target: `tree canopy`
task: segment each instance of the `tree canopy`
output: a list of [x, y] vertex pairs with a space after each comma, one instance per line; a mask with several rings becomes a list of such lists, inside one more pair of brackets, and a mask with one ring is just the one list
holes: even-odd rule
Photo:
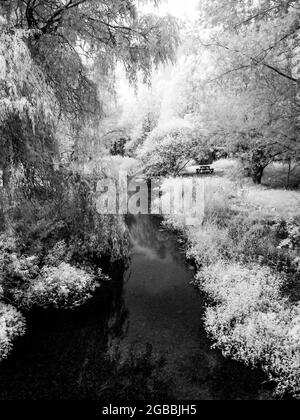
[[300, 114], [299, 79], [300, 66], [299, 51], [300, 45], [299, 6], [297, 1], [218, 1], [208, 0], [200, 3], [200, 19], [192, 28], [186, 30], [186, 38], [189, 51], [183, 86], [184, 105], [182, 111], [194, 114], [194, 119], [204, 127], [215, 144], [226, 145], [233, 153], [238, 154], [250, 169], [255, 182], [261, 182], [263, 171], [266, 166], [275, 160], [298, 160], [300, 155], [299, 138], [299, 118]]
[[0, 2], [1, 29], [0, 62], [0, 91], [1, 147], [4, 151], [0, 163], [5, 170], [12, 164], [18, 163], [17, 154], [23, 164], [32, 163], [41, 154], [45, 160], [45, 144], [53, 155], [57, 147], [57, 139], [58, 127], [63, 127], [73, 139], [78, 152], [78, 142], [86, 136], [96, 137], [106, 91], [113, 88], [114, 78], [114, 71], [118, 63], [122, 63], [130, 83], [135, 83], [140, 73], [145, 81], [149, 81], [152, 68], [160, 63], [174, 60], [178, 41], [178, 26], [172, 17], [158, 17], [150, 14], [140, 15], [137, 8], [139, 2], [132, 0], [46, 0], [13, 0]]

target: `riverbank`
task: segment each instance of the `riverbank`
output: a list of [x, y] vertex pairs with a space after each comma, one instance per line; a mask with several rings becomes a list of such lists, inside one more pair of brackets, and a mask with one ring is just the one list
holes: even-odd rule
[[[15, 340], [26, 333], [26, 318], [36, 309], [70, 311], [86, 304], [108, 279], [105, 270], [106, 263], [125, 262], [128, 258], [128, 233], [123, 216], [98, 214], [95, 197], [97, 174], [88, 176], [68, 169], [49, 173], [49, 183], [42, 189], [33, 191], [30, 200], [24, 191], [25, 176], [12, 180], [13, 205], [9, 207], [9, 195], [7, 190], [0, 190], [0, 361], [7, 358], [13, 349]], [[50, 194], [51, 187], [56, 193]]]
[[[197, 270], [195, 283], [207, 297], [207, 308], [204, 315], [205, 328], [217, 348], [221, 349], [224, 355], [254, 367], [261, 367], [276, 384], [276, 394], [282, 397], [290, 396], [300, 398], [300, 345], [299, 243], [300, 233], [299, 220], [296, 216], [298, 208], [294, 206], [291, 215], [290, 201], [282, 202], [280, 209], [276, 208], [271, 200], [267, 201], [264, 194], [265, 206], [259, 200], [259, 188], [256, 195], [243, 185], [221, 178], [206, 179], [205, 219], [188, 228], [180, 216], [167, 217], [165, 225], [180, 232], [187, 241], [187, 257], [195, 263]], [[299, 199], [299, 193], [286, 192], [290, 198]], [[270, 190], [270, 196], [276, 196], [275, 190]], [[284, 217], [284, 203], [286, 208], [286, 217]], [[252, 202], [251, 197], [256, 199], [256, 203]]]

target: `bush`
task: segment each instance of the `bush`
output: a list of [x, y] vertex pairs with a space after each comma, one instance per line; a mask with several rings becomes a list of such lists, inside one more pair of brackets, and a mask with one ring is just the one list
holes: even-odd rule
[[16, 239], [14, 235], [10, 234], [8, 232], [4, 234], [0, 234], [0, 253], [7, 252], [12, 252], [16, 251]]
[[9, 354], [13, 347], [13, 340], [17, 337], [23, 335], [25, 332], [25, 320], [23, 317], [13, 306], [4, 304], [5, 303], [0, 302], [0, 360], [7, 358]]
[[39, 275], [40, 270], [38, 264], [38, 258], [34, 256], [31, 257], [21, 256], [16, 253], [11, 253], [5, 252], [0, 254], [0, 282], [6, 294], [10, 295], [11, 291], [16, 288], [20, 288], [24, 287], [28, 284]]
[[197, 279], [200, 288], [212, 298], [216, 305], [207, 309], [205, 317], [205, 325], [207, 330], [216, 342], [215, 346], [221, 348], [225, 356], [230, 356], [249, 365], [262, 367], [278, 385], [277, 390], [280, 394], [288, 393], [299, 399], [300, 395], [300, 304], [292, 305], [281, 294], [281, 289], [285, 281], [284, 277], [271, 271], [269, 268], [256, 265], [247, 266], [236, 264], [218, 263], [207, 267], [198, 274]]
[[232, 259], [234, 251], [234, 243], [230, 239], [228, 235], [228, 230], [225, 228], [220, 228], [212, 223], [207, 223], [202, 227], [196, 230], [191, 235], [191, 240], [187, 252], [187, 257], [195, 261], [198, 268], [200, 269], [206, 266], [208, 266], [221, 259], [227, 257]]
[[4, 296], [11, 299], [15, 290], [22, 290], [30, 285], [30, 283], [40, 275], [40, 262], [38, 257], [21, 255], [17, 250], [17, 246], [15, 237], [12, 234], [7, 236], [3, 235], [0, 238], [0, 284], [2, 287]]
[[66, 242], [62, 240], [58, 242], [54, 245], [52, 249], [51, 248], [43, 261], [45, 265], [50, 266], [56, 267], [60, 265], [63, 262], [67, 262], [68, 264], [71, 260], [71, 254], [67, 246]]
[[43, 259], [34, 256], [28, 257], [20, 254], [15, 251], [14, 241], [10, 238], [6, 241], [0, 241], [0, 294], [11, 300], [16, 306], [27, 310], [33, 307], [56, 308], [73, 308], [85, 303], [91, 296], [98, 286], [101, 279], [107, 279], [99, 268], [97, 277], [93, 274], [91, 269], [86, 269], [90, 272], [75, 267], [66, 262], [70, 260], [70, 253], [69, 249], [63, 241], [56, 244]]
[[[148, 177], [158, 177], [171, 175], [175, 176], [179, 175], [189, 162], [195, 158], [205, 157], [206, 153], [205, 140], [190, 123], [182, 119], [177, 119], [165, 122], [161, 122], [159, 126], [154, 129], [149, 135], [143, 146], [139, 152], [138, 157], [141, 159], [144, 171]], [[202, 138], [202, 144], [199, 143]]]
[[[94, 276], [83, 270], [73, 267], [66, 263], [62, 263], [57, 267], [44, 267], [41, 271], [39, 277], [32, 281], [26, 289], [15, 290], [14, 295], [14, 299], [21, 308], [28, 310], [34, 307], [42, 307], [46, 309], [72, 309], [82, 305], [88, 300], [99, 286], [99, 283]], [[104, 278], [100, 270], [98, 274]]]
[[229, 220], [233, 213], [231, 207], [231, 200], [237, 193], [238, 189], [236, 184], [227, 180], [220, 178], [215, 177], [213, 178], [207, 178], [205, 181], [205, 220], [210, 223], [214, 223], [222, 226], [225, 223]]
[[279, 246], [279, 248], [284, 248], [292, 250], [295, 249], [299, 249], [300, 247], [300, 224], [298, 220], [288, 220], [282, 227], [282, 223], [280, 227], [285, 230], [285, 237], [281, 242]]

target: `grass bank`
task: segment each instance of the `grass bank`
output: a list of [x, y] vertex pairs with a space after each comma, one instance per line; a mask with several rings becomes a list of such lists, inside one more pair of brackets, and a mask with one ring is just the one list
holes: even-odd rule
[[256, 188], [224, 178], [217, 177], [206, 179], [205, 219], [190, 227], [185, 226], [183, 218], [179, 216], [168, 217], [165, 222], [167, 226], [180, 231], [187, 240], [187, 257], [195, 262], [197, 269], [195, 283], [207, 297], [207, 306], [204, 319], [206, 330], [214, 342], [214, 346], [220, 348], [226, 356], [245, 363], [250, 366], [262, 368], [277, 385], [276, 393], [280, 396], [291, 395], [296, 398], [300, 398], [300, 224], [298, 201], [300, 197], [299, 192]]

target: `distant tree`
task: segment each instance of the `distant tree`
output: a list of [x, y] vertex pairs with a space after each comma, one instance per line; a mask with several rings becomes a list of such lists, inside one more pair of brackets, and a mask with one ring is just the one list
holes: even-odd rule
[[246, 2], [237, 0], [223, 1], [205, 0], [199, 4], [201, 20], [191, 27], [186, 28], [186, 52], [185, 67], [181, 66], [179, 71], [181, 79], [174, 91], [180, 91], [180, 99], [176, 99], [182, 117], [187, 116], [203, 129], [209, 138], [213, 147], [222, 147], [239, 157], [248, 169], [255, 183], [261, 183], [264, 170], [271, 162], [278, 161], [296, 160], [300, 157], [299, 136], [300, 99], [299, 92], [299, 49], [300, 45], [299, 28], [299, 11], [295, 1], [252, 1]]
[[126, 128], [126, 132], [128, 133], [129, 141], [126, 145], [126, 154], [130, 156], [135, 156], [137, 151], [144, 143], [147, 137], [158, 125], [161, 114], [161, 107], [164, 96], [164, 83], [163, 85], [165, 65], [163, 70], [161, 66], [158, 70], [154, 72], [152, 76], [151, 85], [143, 85], [139, 84], [137, 92], [134, 95], [133, 92], [127, 92], [126, 96], [120, 99], [122, 109], [121, 116], [119, 123], [121, 126]]
[[[254, 182], [261, 183], [264, 168], [275, 160], [286, 160], [286, 155], [291, 159], [297, 159], [300, 153], [299, 142], [299, 113], [300, 109], [299, 94], [300, 78], [299, 80], [300, 14], [297, 1], [291, 0], [263, 0], [259, 2], [227, 1], [216, 2], [207, 0], [203, 2], [201, 8], [206, 23], [211, 27], [217, 25], [220, 29], [213, 34], [208, 41], [201, 42], [219, 56], [219, 70], [215, 78], [220, 84], [224, 84], [237, 97], [242, 109], [241, 115], [239, 140], [246, 140], [250, 166]], [[247, 113], [243, 101], [251, 102], [251, 107], [247, 106]]]
[[138, 155], [142, 162], [145, 173], [150, 177], [155, 177], [171, 175], [172, 176], [178, 176], [192, 160], [205, 158], [206, 152], [205, 148], [193, 126], [182, 120], [172, 120], [161, 124], [151, 132], [140, 151]]

